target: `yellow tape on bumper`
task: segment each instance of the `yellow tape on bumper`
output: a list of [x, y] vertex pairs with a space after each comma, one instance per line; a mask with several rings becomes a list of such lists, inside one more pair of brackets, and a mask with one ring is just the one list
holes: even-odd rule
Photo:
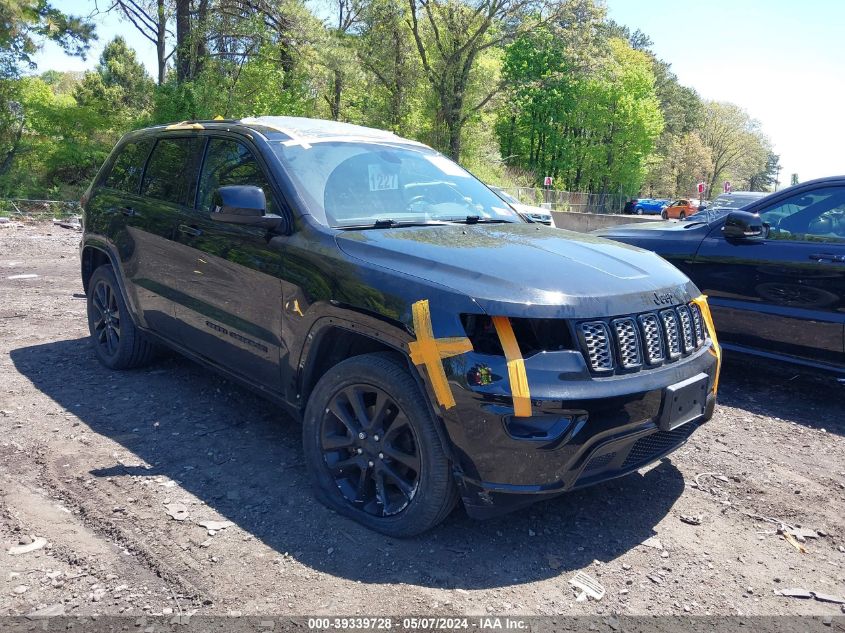
[[712, 342], [711, 353], [716, 357], [717, 361], [716, 373], [714, 378], [713, 393], [717, 395], [722, 359], [722, 355], [721, 348], [718, 342], [715, 326], [712, 317], [706, 295], [702, 295], [692, 300], [700, 308], [710, 337]]
[[442, 364], [442, 359], [472, 351], [473, 347], [469, 339], [465, 337], [458, 337], [435, 339], [433, 332], [428, 299], [415, 302], [412, 306], [413, 325], [417, 340], [409, 343], [409, 350], [412, 362], [416, 365], [425, 365], [438, 403], [447, 409], [455, 406], [455, 401]]
[[507, 362], [510, 384], [514, 407], [514, 415], [518, 417], [528, 417], [532, 415], [532, 411], [528, 381], [524, 361], [511, 325], [509, 318], [494, 316], [492, 320], [498, 334]]

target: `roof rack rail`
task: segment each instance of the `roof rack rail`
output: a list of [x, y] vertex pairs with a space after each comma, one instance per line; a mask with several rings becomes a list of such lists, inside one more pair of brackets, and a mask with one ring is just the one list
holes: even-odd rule
[[220, 117], [217, 117], [213, 119], [204, 119], [186, 120], [176, 123], [165, 125], [165, 130], [190, 129], [204, 129], [204, 124], [213, 123], [237, 123], [238, 119], [228, 119]]

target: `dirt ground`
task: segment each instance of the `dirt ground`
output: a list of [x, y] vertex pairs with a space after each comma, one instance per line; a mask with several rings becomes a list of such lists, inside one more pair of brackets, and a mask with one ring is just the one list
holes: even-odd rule
[[[473, 522], [459, 507], [441, 527], [413, 540], [397, 540], [378, 535], [330, 512], [312, 499], [302, 461], [299, 428], [272, 404], [186, 360], [168, 357], [143, 370], [115, 373], [99, 365], [88, 345], [77, 253], [79, 233], [45, 223], [0, 229], [0, 614], [25, 614], [40, 609], [73, 614], [429, 614], [841, 614], [840, 604], [776, 595], [792, 587], [845, 598], [845, 386], [756, 363], [726, 365], [716, 415], [683, 448], [655, 467], [488, 522]], [[602, 600], [579, 602], [568, 580], [582, 569], [607, 588]], [[817, 531], [798, 551], [767, 518]], [[210, 520], [232, 522], [212, 535], [198, 523]], [[178, 521], [167, 514], [183, 503], [188, 516]], [[700, 517], [700, 526], [683, 521], [689, 516]]]

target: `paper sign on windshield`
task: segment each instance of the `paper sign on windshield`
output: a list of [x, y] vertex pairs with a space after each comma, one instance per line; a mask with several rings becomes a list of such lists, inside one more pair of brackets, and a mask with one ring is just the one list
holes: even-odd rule
[[369, 191], [397, 190], [399, 186], [398, 181], [398, 172], [391, 173], [385, 170], [383, 166], [379, 164], [368, 164], [369, 184]]

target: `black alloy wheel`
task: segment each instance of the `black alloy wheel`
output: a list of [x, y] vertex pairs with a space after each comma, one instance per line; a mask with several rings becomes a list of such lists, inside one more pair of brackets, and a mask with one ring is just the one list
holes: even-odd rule
[[419, 534], [440, 523], [452, 510], [458, 498], [453, 467], [448, 456], [445, 432], [439, 432], [436, 425], [440, 424], [418, 383], [411, 374], [408, 362], [397, 352], [379, 352], [351, 357], [328, 369], [311, 391], [303, 417], [303, 448], [306, 464], [316, 497], [328, 507], [376, 531], [395, 537], [407, 537]]
[[102, 364], [111, 369], [128, 369], [142, 366], [149, 363], [155, 355], [155, 347], [135, 326], [123, 297], [112, 267], [105, 265], [96, 269], [88, 282], [87, 291], [87, 309], [89, 330], [95, 353]]
[[120, 313], [117, 301], [117, 295], [106, 279], [99, 279], [93, 289], [93, 304], [95, 312], [92, 335], [95, 343], [107, 356], [113, 356], [118, 353], [121, 333], [120, 326]]
[[397, 514], [406, 508], [418, 491], [421, 465], [418, 439], [404, 412], [382, 389], [369, 385], [358, 384], [343, 389], [336, 393], [324, 413], [321, 426], [320, 441], [324, 461], [343, 497], [356, 507], [373, 516], [383, 517]]

